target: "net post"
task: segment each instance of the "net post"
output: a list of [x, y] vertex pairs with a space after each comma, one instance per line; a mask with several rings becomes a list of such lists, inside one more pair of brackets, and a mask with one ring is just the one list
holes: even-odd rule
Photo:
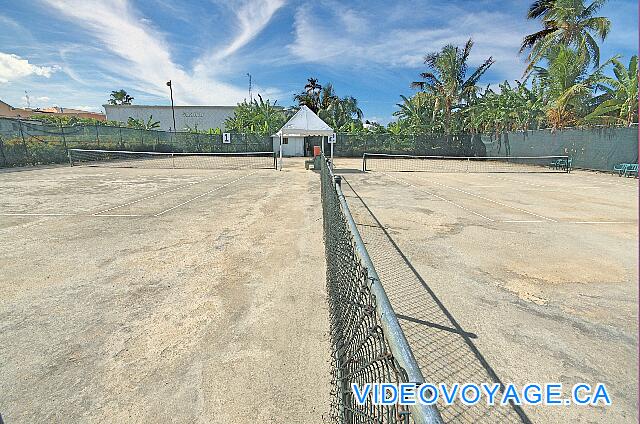
[[70, 166], [73, 167], [73, 163], [71, 155], [71, 149], [67, 149], [67, 153]]
[[172, 151], [171, 155], [172, 161], [172, 168], [175, 169], [175, 156]]

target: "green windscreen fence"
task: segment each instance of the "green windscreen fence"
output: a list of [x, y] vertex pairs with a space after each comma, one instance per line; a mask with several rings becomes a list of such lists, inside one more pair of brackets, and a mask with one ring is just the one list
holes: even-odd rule
[[397, 155], [482, 157], [538, 157], [567, 156], [572, 159], [572, 167], [577, 168], [611, 171], [615, 165], [622, 163], [638, 163], [638, 125], [630, 127], [574, 128], [558, 130], [540, 130], [524, 132], [505, 132], [498, 136], [461, 134], [457, 135], [431, 134], [339, 134], [334, 148], [334, 157], [361, 157], [366, 153]]
[[512, 132], [504, 133], [499, 137], [482, 137], [486, 147], [487, 156], [548, 156], [565, 155], [571, 157], [573, 168], [579, 168], [595, 170], [611, 171], [615, 165], [623, 163], [638, 163], [638, 125], [632, 127], [602, 128], [572, 128], [554, 131], [550, 130], [540, 130], [524, 132]]
[[[366, 153], [429, 156], [498, 157], [515, 157], [570, 156], [574, 168], [611, 171], [615, 165], [622, 163], [638, 163], [638, 126], [631, 127], [601, 128], [577, 128], [558, 130], [540, 130], [524, 132], [506, 132], [497, 136], [460, 134], [456, 135], [434, 134], [379, 134], [371, 133], [349, 134], [338, 134], [334, 149], [334, 157], [362, 157]], [[97, 125], [58, 126], [35, 121], [0, 118], [0, 167], [61, 163], [67, 162], [67, 148], [159, 152], [264, 152], [274, 150], [271, 136], [251, 134], [231, 134], [230, 143], [223, 143], [221, 134], [170, 132]], [[307, 145], [319, 145], [325, 142], [325, 151], [330, 152], [325, 137], [308, 137]]]
[[231, 153], [272, 151], [272, 139], [268, 136], [249, 134], [231, 134], [230, 143], [224, 143], [221, 134], [191, 133], [179, 133], [98, 125], [83, 125], [63, 126], [48, 124], [36, 121], [0, 118], [0, 167], [63, 163], [68, 161], [67, 148], [158, 152], [194, 152], [209, 153], [224, 152]]

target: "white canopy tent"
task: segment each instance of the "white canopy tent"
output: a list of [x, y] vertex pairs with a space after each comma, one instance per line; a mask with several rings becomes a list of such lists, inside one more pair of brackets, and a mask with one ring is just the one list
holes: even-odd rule
[[279, 138], [279, 169], [282, 169], [282, 145], [284, 137], [296, 137], [319, 136], [325, 136], [329, 137], [334, 134], [334, 130], [306, 106], [302, 106], [298, 112], [292, 117], [289, 120], [276, 134]]

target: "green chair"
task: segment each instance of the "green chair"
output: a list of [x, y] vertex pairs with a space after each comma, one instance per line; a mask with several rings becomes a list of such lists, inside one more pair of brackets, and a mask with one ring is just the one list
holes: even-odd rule
[[624, 176], [627, 177], [633, 176], [636, 178], [638, 178], [638, 164], [628, 164], [624, 172]]
[[624, 163], [620, 163], [622, 164], [615, 165], [613, 169], [613, 171], [618, 173], [619, 176], [625, 175], [627, 168], [632, 164]]

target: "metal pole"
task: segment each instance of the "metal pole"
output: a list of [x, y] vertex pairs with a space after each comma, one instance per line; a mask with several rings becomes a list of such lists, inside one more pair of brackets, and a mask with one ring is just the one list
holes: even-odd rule
[[29, 152], [26, 143], [22, 126], [22, 123], [19, 119], [18, 121], [19, 125], [19, 129], [23, 145], [25, 152], [25, 157], [28, 158], [29, 156]]
[[248, 76], [249, 80], [249, 92], [250, 102], [254, 101], [253, 100], [252, 95], [252, 77], [250, 73], [245, 74]]
[[279, 141], [280, 139], [279, 151], [279, 169], [281, 172], [282, 168], [282, 150], [283, 136], [281, 132], [280, 133]]
[[95, 124], [96, 134], [97, 144], [99, 148], [100, 144], [99, 133], [98, 125], [97, 123]]
[[175, 113], [173, 96], [172, 89], [172, 83], [170, 79], [166, 84], [170, 89], [170, 94], [172, 111], [173, 123], [173, 131], [175, 134], [176, 130], [176, 126]]
[[64, 127], [61, 121], [60, 126], [60, 127], [63, 143], [63, 145], [65, 149], [67, 148], [66, 139], [64, 131]]
[[335, 138], [331, 144], [330, 142], [330, 147], [331, 165], [331, 170], [335, 169], [334, 168], [334, 153], [333, 155], [334, 148]]

